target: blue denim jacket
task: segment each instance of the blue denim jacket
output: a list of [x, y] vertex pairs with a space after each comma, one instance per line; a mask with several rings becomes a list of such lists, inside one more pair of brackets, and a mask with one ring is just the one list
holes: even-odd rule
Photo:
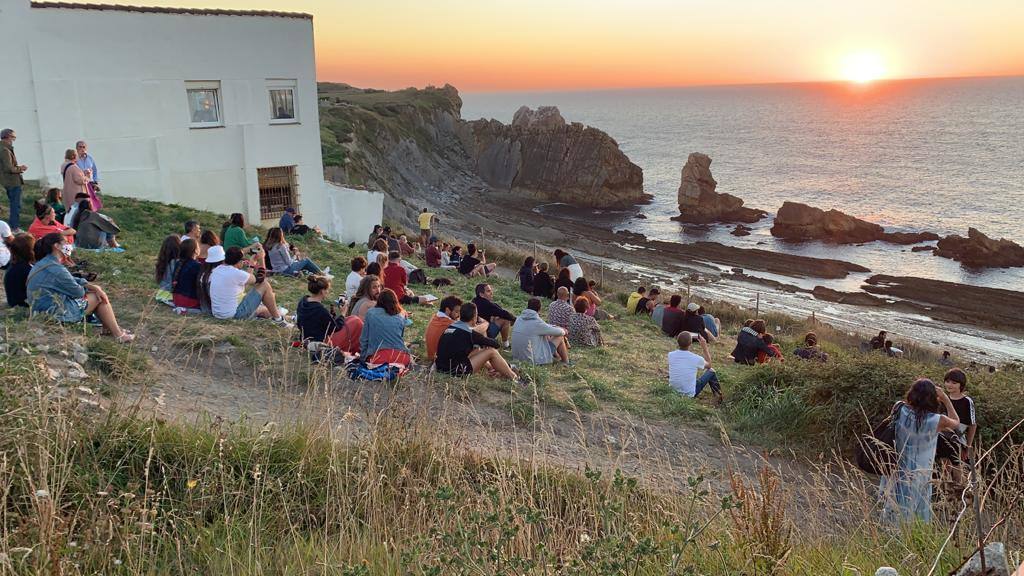
[[81, 320], [85, 313], [79, 302], [85, 295], [85, 280], [73, 277], [70, 272], [52, 253], [36, 263], [29, 274], [27, 282], [27, 291], [32, 312], [48, 314], [63, 322], [75, 322]]
[[401, 313], [391, 316], [382, 308], [375, 307], [368, 310], [365, 316], [363, 328], [360, 339], [362, 355], [368, 359], [379, 350], [391, 349], [409, 352], [404, 342], [405, 318]]

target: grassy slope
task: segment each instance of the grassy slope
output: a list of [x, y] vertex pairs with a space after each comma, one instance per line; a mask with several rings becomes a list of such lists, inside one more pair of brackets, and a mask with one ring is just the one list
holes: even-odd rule
[[[7, 504], [5, 552], [41, 541], [51, 545], [22, 565], [27, 574], [49, 555], [62, 555], [106, 572], [115, 557], [141, 571], [178, 566], [209, 573], [226, 571], [228, 565], [245, 573], [320, 573], [328, 565], [354, 573], [397, 572], [403, 556], [415, 558], [425, 574], [430, 566], [475, 566], [487, 573], [516, 573], [515, 562], [578, 562], [579, 573], [612, 572], [637, 566], [644, 573], [662, 573], [675, 554], [705, 573], [762, 573], [753, 565], [793, 547], [785, 566], [794, 573], [835, 573], [846, 563], [867, 571], [886, 560], [920, 568], [943, 535], [927, 529], [897, 540], [875, 530], [834, 530], [825, 541], [816, 538], [772, 540], [786, 532], [755, 509], [717, 518], [706, 535], [691, 542], [678, 536], [694, 521], [712, 517], [722, 502], [709, 500], [688, 513], [689, 494], [660, 497], [629, 484], [463, 456], [427, 431], [382, 429], [363, 446], [339, 449], [314, 430], [294, 430], [265, 436], [246, 430], [164, 425], [113, 418], [103, 423], [48, 413], [49, 403], [24, 403], [11, 395], [0, 400], [22, 408], [0, 411], [0, 510]], [[831, 347], [838, 361], [825, 366], [792, 362], [753, 369], [719, 364], [727, 401], [722, 413], [728, 424], [766, 442], [776, 439], [824, 449], [842, 442], [863, 408], [870, 413], [882, 412], [916, 374], [939, 376], [938, 366], [853, 354]], [[173, 315], [168, 308], [151, 302], [153, 258], [164, 235], [190, 217], [218, 230], [222, 217], [177, 207], [109, 197], [107, 212], [122, 225], [126, 254], [87, 254], [124, 321], [153, 341], [168, 333], [180, 341], [224, 340], [247, 348], [251, 362], [271, 372], [288, 335], [266, 323], [237, 323]], [[582, 410], [624, 409], [643, 416], [685, 421], [715, 413], [705, 403], [673, 395], [665, 383], [664, 356], [671, 346], [648, 321], [630, 318], [602, 323], [608, 346], [594, 350], [573, 350], [575, 368], [531, 368], [539, 397], [549, 404]], [[999, 374], [976, 377], [972, 384], [988, 441], [1019, 413], [1020, 378]], [[109, 339], [93, 338], [91, 347], [130, 378], [145, 378], [147, 354], [110, 345]], [[300, 248], [343, 278], [348, 260], [362, 249], [302, 240]], [[32, 390], [39, 374], [23, 361], [7, 357], [0, 366], [9, 390]], [[30, 496], [41, 480], [67, 484], [59, 521]], [[498, 300], [510, 310], [521, 311], [526, 298], [511, 281], [494, 280]], [[274, 278], [281, 304], [291, 309], [305, 290], [302, 281]], [[780, 318], [783, 349], [791, 350], [802, 323]], [[432, 310], [416, 307], [409, 340], [418, 342]], [[506, 384], [474, 375], [468, 388], [509, 390]], [[112, 509], [96, 491], [137, 495]], [[469, 297], [473, 282], [442, 272], [455, 282], [451, 292]], [[512, 400], [514, 413], [523, 421], [532, 418], [532, 402]], [[16, 313], [6, 319], [11, 334], [26, 326]], [[89, 552], [67, 549], [72, 538], [91, 542]], [[28, 436], [39, 440], [16, 449], [14, 439]], [[137, 525], [147, 506], [157, 520]], [[112, 522], [116, 529], [105, 541], [97, 535]], [[716, 346], [716, 358], [724, 358], [729, 346]], [[204, 543], [182, 553], [181, 542]], [[382, 548], [382, 533], [398, 544]], [[626, 568], [613, 565], [623, 559], [635, 562]], [[360, 572], [363, 558], [375, 569]], [[759, 488], [758, 494], [771, 495], [771, 486]]]

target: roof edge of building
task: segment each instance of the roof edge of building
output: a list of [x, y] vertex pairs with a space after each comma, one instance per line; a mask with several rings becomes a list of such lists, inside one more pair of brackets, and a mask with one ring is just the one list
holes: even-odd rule
[[64, 9], [148, 13], [205, 16], [242, 16], [308, 19], [313, 19], [312, 14], [293, 12], [254, 10], [210, 9], [196, 8], [166, 7], [97, 4], [68, 2], [32, 1], [30, 7], [42, 9]]

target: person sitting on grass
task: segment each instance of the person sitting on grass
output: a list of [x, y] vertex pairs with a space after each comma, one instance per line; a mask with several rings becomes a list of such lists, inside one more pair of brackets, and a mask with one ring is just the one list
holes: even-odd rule
[[769, 362], [773, 359], [778, 361], [780, 363], [784, 362], [784, 357], [779, 346], [774, 343], [774, 336], [769, 333], [761, 334], [761, 338], [768, 347], [775, 352], [775, 357], [769, 357], [767, 353], [763, 351], [758, 351], [756, 360], [758, 364], [764, 364]]
[[564, 287], [571, 292], [574, 287], [574, 283], [570, 276], [570, 271], [566, 268], [562, 268], [558, 273], [557, 278], [555, 282], [555, 288]]
[[184, 312], [190, 310], [201, 311], [201, 304], [199, 295], [201, 266], [196, 258], [198, 253], [198, 244], [193, 238], [187, 237], [180, 245], [177, 263], [172, 281], [172, 303], [179, 312]]
[[407, 305], [415, 303], [422, 304], [427, 304], [428, 300], [423, 297], [418, 297], [412, 290], [407, 287], [408, 281], [408, 273], [406, 269], [402, 264], [402, 259], [399, 252], [394, 251], [389, 254], [388, 263], [384, 271], [384, 286], [392, 291], [398, 296], [399, 302], [403, 305]]
[[654, 296], [654, 300], [650, 301], [654, 306], [650, 313], [652, 322], [660, 328], [662, 325], [664, 317], [664, 313], [668, 306], [667, 304], [660, 299], [660, 294], [656, 288], [651, 290]]
[[68, 239], [69, 245], [74, 242], [75, 229], [64, 225], [56, 220], [54, 209], [47, 203], [37, 200], [35, 204], [36, 213], [36, 217], [27, 231], [34, 236], [38, 242], [45, 236], [51, 233], [57, 233]]
[[872, 350], [882, 350], [887, 337], [887, 333], [885, 330], [881, 330], [877, 336], [873, 337], [870, 341], [870, 346]]
[[595, 290], [593, 283], [589, 282], [581, 275], [574, 283], [573, 293], [575, 298], [583, 297], [587, 299], [588, 303], [587, 315], [592, 316], [598, 320], [604, 320], [613, 319], [612, 315], [598, 307], [602, 305], [602, 300]]
[[427, 361], [432, 362], [436, 359], [438, 344], [441, 336], [455, 320], [463, 303], [461, 299], [456, 296], [450, 295], [441, 299], [438, 310], [427, 325], [424, 336]]
[[392, 290], [385, 288], [380, 291], [376, 306], [366, 312], [362, 331], [360, 337], [360, 351], [369, 364], [398, 364], [405, 369], [412, 365], [413, 361], [410, 351], [404, 341], [404, 334], [407, 323], [407, 315], [401, 306], [396, 295]]
[[290, 234], [295, 226], [295, 221], [296, 209], [293, 207], [286, 207], [282, 215], [279, 220], [278, 228], [280, 228], [284, 234]]
[[818, 344], [818, 339], [815, 333], [809, 331], [804, 338], [804, 346], [798, 348], [794, 351], [794, 355], [805, 360], [815, 360], [823, 362], [827, 362], [829, 358], [828, 354], [821, 349]]
[[347, 299], [351, 299], [355, 294], [358, 289], [361, 282], [366, 273], [367, 264], [367, 260], [361, 256], [357, 256], [352, 259], [350, 264], [351, 270], [346, 278], [345, 289], [345, 295]]
[[541, 318], [539, 313], [542, 306], [541, 300], [535, 296], [528, 300], [527, 306], [519, 316], [513, 326], [511, 336], [511, 347], [513, 359], [521, 361], [526, 361], [536, 365], [544, 365], [551, 364], [556, 356], [564, 364], [569, 365], [569, 357], [566, 339], [569, 330], [546, 323]]
[[[704, 324], [709, 334], [715, 339], [719, 338], [721, 331], [721, 322], [718, 318], [707, 312], [703, 306], [699, 306], [697, 312], [704, 320]], [[709, 340], [709, 342], [713, 342], [713, 340]]]
[[[715, 405], [720, 404], [722, 400], [722, 395], [719, 380], [713, 368], [707, 342], [697, 334], [684, 331], [678, 334], [676, 338], [678, 349], [668, 353], [669, 385], [680, 394], [693, 398], [697, 397], [705, 387], [710, 386], [714, 396]], [[702, 356], [690, 351], [693, 342], [700, 342]], [[697, 374], [702, 368], [704, 372], [699, 378]]]
[[894, 347], [892, 340], [886, 340], [883, 346], [883, 350], [888, 357], [893, 358], [902, 358], [903, 352], [901, 349]]
[[350, 300], [348, 306], [347, 315], [353, 315], [365, 320], [365, 316], [368, 310], [376, 306], [382, 287], [379, 277], [375, 274], [369, 272], [369, 269], [377, 264], [372, 264], [368, 268], [368, 272], [363, 278], [354, 296]]
[[639, 314], [642, 311], [638, 308], [638, 304], [642, 298], [646, 297], [646, 286], [639, 286], [636, 290], [628, 295], [625, 307], [627, 313]]
[[678, 294], [670, 296], [669, 305], [664, 312], [661, 326], [663, 333], [670, 337], [675, 338], [683, 329], [684, 325], [685, 313], [680, 307], [682, 297]]
[[569, 322], [572, 316], [575, 311], [573, 305], [569, 301], [570, 297], [569, 290], [563, 286], [558, 288], [556, 292], [556, 299], [549, 305], [548, 312], [548, 322], [553, 325], [567, 330], [569, 326]]
[[[66, 214], [66, 207], [63, 203], [62, 192], [60, 188], [51, 187], [46, 192], [46, 202], [54, 209], [56, 218], [58, 221], [63, 222]], [[87, 193], [84, 197], [88, 198]]]
[[443, 255], [442, 258], [442, 268], [448, 267], [458, 270], [461, 266], [462, 254], [462, 248], [459, 246], [453, 246], [450, 251], [446, 265]]
[[493, 287], [489, 284], [477, 284], [475, 288], [475, 296], [473, 300], [479, 317], [490, 324], [486, 333], [489, 338], [496, 338], [499, 334], [507, 349], [511, 346], [510, 338], [511, 328], [517, 318], [493, 301]]
[[280, 274], [290, 276], [297, 276], [302, 272], [307, 272], [313, 274], [322, 274], [331, 278], [329, 269], [323, 270], [310, 259], [305, 257], [285, 240], [283, 230], [277, 226], [268, 231], [266, 243], [264, 247], [267, 252], [271, 268], [275, 274]]
[[73, 204], [67, 208], [67, 210], [64, 215], [60, 220], [65, 226], [71, 227], [77, 214], [83, 200], [87, 202], [86, 206], [91, 207], [91, 202], [88, 193], [80, 193], [75, 196]]
[[425, 249], [425, 262], [427, 267], [432, 268], [440, 268], [442, 264], [442, 252], [440, 248], [436, 237], [431, 237]]
[[412, 256], [416, 253], [417, 249], [412, 245], [408, 241], [407, 236], [403, 234], [399, 236], [399, 250], [400, 254], [404, 257], [408, 256]]
[[529, 256], [525, 260], [518, 273], [517, 276], [521, 290], [529, 294], [533, 294], [534, 283], [535, 277], [538, 270], [533, 257]]
[[766, 356], [777, 357], [777, 352], [766, 343], [761, 337], [766, 331], [766, 322], [762, 319], [756, 320], [751, 320], [749, 326], [745, 324], [737, 336], [737, 343], [731, 355], [736, 363], [752, 365], [756, 363], [758, 352], [763, 352]]
[[709, 343], [714, 343], [715, 339], [707, 329], [703, 316], [699, 313], [700, 307], [696, 302], [690, 302], [685, 309], [683, 320], [683, 329], [692, 333], [697, 333]]
[[366, 258], [368, 263], [373, 263], [378, 261], [378, 257], [382, 254], [386, 256], [388, 252], [388, 248], [387, 241], [382, 238], [378, 238], [374, 243], [371, 249], [367, 253]]
[[518, 376], [499, 352], [499, 343], [472, 329], [478, 322], [477, 306], [470, 302], [460, 306], [459, 321], [453, 323], [444, 331], [439, 339], [435, 367], [440, 372], [455, 375], [469, 375], [485, 369], [490, 373], [519, 382]]
[[574, 311], [569, 320], [568, 333], [569, 340], [572, 344], [590, 347], [598, 347], [603, 345], [603, 339], [600, 327], [594, 317], [586, 314], [589, 304], [586, 297], [583, 296], [576, 299], [574, 306]]
[[233, 213], [223, 227], [223, 247], [227, 250], [233, 247], [244, 249], [253, 244], [258, 244], [261, 239], [257, 236], [249, 237], [246, 233], [246, 221], [244, 215], [240, 213]]
[[76, 230], [75, 242], [77, 247], [94, 250], [108, 248], [116, 252], [124, 252], [117, 241], [116, 235], [120, 233], [120, 228], [113, 219], [106, 215], [92, 210], [90, 200], [81, 200], [70, 225]]
[[310, 293], [302, 297], [296, 309], [296, 323], [303, 341], [324, 342], [351, 355], [360, 353], [360, 339], [364, 324], [361, 318], [354, 315], [346, 317], [337, 315], [333, 301], [329, 304], [329, 308], [323, 303], [330, 301], [331, 280], [325, 276], [313, 274], [307, 280], [307, 289]]
[[28, 307], [27, 279], [35, 260], [34, 248], [36, 239], [29, 233], [18, 233], [8, 246], [11, 255], [11, 259], [4, 275], [4, 286], [7, 300], [9, 307]]
[[487, 276], [494, 272], [496, 264], [487, 264], [485, 251], [476, 249], [478, 248], [471, 242], [467, 247], [467, 253], [461, 259], [459, 267], [459, 271], [462, 275], [471, 277], [476, 276]]
[[127, 343], [134, 340], [134, 335], [119, 326], [108, 296], [99, 286], [74, 277], [62, 263], [67, 238], [59, 233], [51, 233], [44, 236], [35, 246], [36, 255], [46, 254], [44, 258], [39, 258], [28, 275], [26, 287], [33, 313], [47, 315], [63, 323], [79, 323], [92, 313], [98, 318], [105, 331], [114, 336], [119, 343]]
[[171, 293], [180, 255], [180, 237], [176, 234], [172, 234], [165, 237], [158, 254], [155, 266], [154, 277], [159, 289], [157, 299], [161, 301], [168, 301], [172, 299]]
[[[368, 238], [367, 247], [368, 251], [374, 249], [374, 245], [379, 238], [382, 232], [383, 228], [380, 224], [375, 224]], [[373, 260], [368, 258], [369, 262]]]
[[551, 300], [555, 297], [555, 289], [554, 282], [548, 271], [550, 265], [546, 262], [540, 262], [537, 266], [537, 271], [533, 278], [533, 286], [532, 295]]
[[199, 244], [199, 251], [197, 259], [201, 264], [206, 262], [209, 249], [214, 246], [220, 246], [220, 238], [213, 230], [206, 230], [202, 232]]
[[287, 234], [294, 235], [304, 236], [310, 232], [314, 232], [323, 239], [321, 229], [317, 226], [310, 227], [304, 223], [304, 218], [302, 214], [294, 214], [294, 225], [289, 233]]
[[[210, 275], [210, 297], [213, 316], [219, 319], [248, 320], [258, 318], [269, 318], [278, 326], [288, 328], [292, 326], [284, 318], [285, 310], [277, 306], [276, 297], [270, 282], [266, 278], [266, 272], [264, 268], [255, 265], [255, 274], [247, 270], [243, 270], [243, 266], [253, 267], [251, 263], [246, 262], [241, 248], [235, 246], [225, 250], [225, 261], [215, 268]], [[245, 291], [248, 286], [253, 288], [246, 293]]]

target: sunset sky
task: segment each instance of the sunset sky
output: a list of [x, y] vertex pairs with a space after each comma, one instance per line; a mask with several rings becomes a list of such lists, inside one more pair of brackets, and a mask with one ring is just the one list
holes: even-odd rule
[[513, 0], [377, 0], [373, 1], [171, 0], [146, 3], [168, 6], [190, 6], [300, 11], [314, 14], [319, 79], [344, 82], [362, 87], [393, 88], [450, 83], [464, 91], [545, 90], [673, 86], [707, 84], [1024, 74], [1024, 3], [1020, 0], [988, 0], [971, 4], [941, 0], [826, 2], [807, 0]]

